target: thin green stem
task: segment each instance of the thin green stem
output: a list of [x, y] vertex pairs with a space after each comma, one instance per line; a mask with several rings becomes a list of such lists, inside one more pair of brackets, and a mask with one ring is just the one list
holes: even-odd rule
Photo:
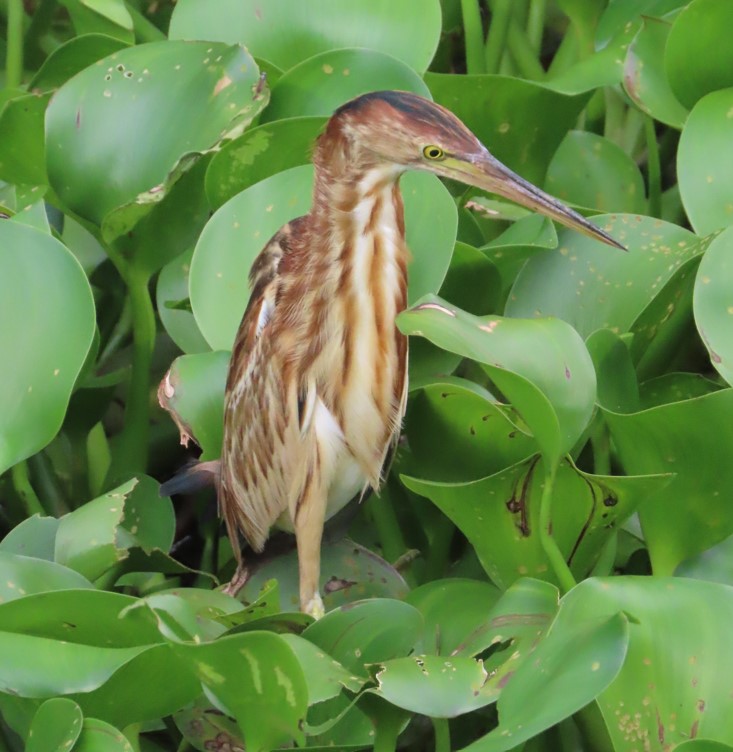
[[537, 58], [537, 54], [524, 30], [517, 20], [512, 18], [509, 28], [508, 35], [508, 47], [514, 62], [519, 72], [524, 78], [537, 81], [542, 80], [545, 76], [545, 71]]
[[58, 480], [48, 457], [43, 451], [28, 459], [33, 474], [36, 486], [39, 490], [41, 496], [45, 501], [47, 506], [54, 516], [60, 517], [70, 511], [69, 507], [59, 486]]
[[660, 156], [654, 120], [651, 116], [646, 115], [644, 119], [647, 147], [648, 194], [649, 200], [649, 215], [655, 217], [661, 217], [661, 197], [662, 193], [661, 186], [661, 173]]
[[8, 13], [6, 47], [6, 73], [5, 86], [10, 89], [17, 88], [21, 85], [23, 76], [23, 33], [24, 13], [22, 0], [8, 0]]
[[450, 731], [448, 719], [438, 718], [431, 718], [434, 730], [435, 738], [435, 752], [450, 752]]
[[486, 72], [492, 74], [496, 73], [500, 70], [501, 61], [505, 51], [513, 9], [511, 0], [494, 0], [492, 7], [492, 14], [488, 32], [485, 50]]
[[541, 51], [545, 20], [547, 0], [530, 0], [526, 29], [527, 29], [527, 37], [537, 59]]
[[141, 12], [130, 3], [126, 3], [126, 7], [132, 18], [136, 37], [139, 42], [152, 42], [166, 40], [165, 34], [156, 26]]
[[12, 467], [11, 472], [11, 477], [14, 488], [23, 503], [27, 516], [31, 516], [35, 514], [42, 516], [46, 516], [46, 512], [31, 483], [27, 463], [26, 461], [21, 461]]
[[615, 143], [620, 145], [624, 126], [625, 106], [619, 95], [608, 86], [604, 92], [605, 107], [604, 136]]
[[370, 503], [370, 509], [379, 537], [382, 548], [383, 557], [388, 561], [393, 562], [405, 553], [407, 546], [402, 533], [391, 496], [395, 491], [387, 484], [383, 487], [381, 495], [373, 498]]
[[579, 55], [579, 44], [576, 36], [571, 34], [565, 34], [548, 68], [548, 74], [550, 78], [559, 76], [564, 73], [573, 66], [578, 59]]
[[471, 74], [478, 74], [486, 72], [483, 51], [483, 28], [478, 0], [461, 0], [461, 8], [463, 21], [467, 72]]
[[397, 740], [399, 735], [400, 729], [399, 725], [392, 723], [390, 719], [386, 719], [385, 722], [380, 721], [375, 724], [376, 726], [374, 744], [373, 748], [374, 752], [396, 752], [397, 746]]
[[57, 0], [40, 0], [33, 12], [31, 18], [30, 23], [25, 36], [25, 45], [29, 68], [40, 65], [43, 58], [43, 54], [40, 48], [40, 44], [41, 38], [45, 36], [50, 28], [53, 20], [57, 5]]
[[542, 546], [563, 592], [567, 592], [575, 586], [576, 582], [557, 544], [552, 535], [552, 505], [555, 479], [557, 467], [553, 466], [546, 469], [540, 505], [540, 522], [539, 533]]

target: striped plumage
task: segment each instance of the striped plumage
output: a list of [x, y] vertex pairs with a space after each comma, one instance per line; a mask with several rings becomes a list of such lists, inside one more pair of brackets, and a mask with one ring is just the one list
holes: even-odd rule
[[[405, 408], [407, 384], [407, 340], [395, 327], [395, 316], [406, 306], [408, 257], [399, 177], [408, 169], [426, 170], [505, 195], [609, 243], [619, 245], [599, 229], [502, 166], [451, 112], [416, 95], [399, 92], [376, 92], [352, 100], [334, 113], [314, 149], [315, 180], [311, 213], [288, 223], [271, 239], [253, 265], [250, 276], [252, 294], [234, 343], [226, 389], [224, 435], [218, 491], [220, 508], [235, 550], [239, 554], [239, 530], [255, 550], [261, 550], [273, 525], [295, 530], [298, 548], [301, 608], [317, 616], [323, 611], [318, 589], [321, 538], [324, 521], [360, 492], [379, 486], [384, 460], [398, 435]], [[240, 559], [240, 571], [231, 585], [240, 584], [247, 571]]]

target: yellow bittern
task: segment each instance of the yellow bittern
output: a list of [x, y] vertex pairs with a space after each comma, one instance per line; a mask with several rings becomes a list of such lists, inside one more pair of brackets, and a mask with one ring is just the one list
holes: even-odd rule
[[611, 245], [623, 247], [593, 224], [508, 169], [493, 157], [465, 125], [447, 109], [408, 92], [384, 91], [362, 95], [335, 110], [314, 148], [315, 180], [311, 212], [286, 224], [266, 245], [250, 269], [251, 296], [235, 339], [226, 385], [223, 448], [217, 479], [219, 506], [240, 565], [230, 590], [242, 585], [248, 573], [240, 554], [239, 531], [256, 551], [261, 551], [273, 525], [295, 531], [298, 552], [301, 609], [317, 617], [324, 612], [319, 590], [321, 541], [324, 522], [358, 494], [379, 487], [385, 460], [399, 435], [406, 404], [408, 344], [395, 326], [395, 318], [406, 306], [408, 253], [399, 180], [406, 170], [424, 170], [503, 196]]

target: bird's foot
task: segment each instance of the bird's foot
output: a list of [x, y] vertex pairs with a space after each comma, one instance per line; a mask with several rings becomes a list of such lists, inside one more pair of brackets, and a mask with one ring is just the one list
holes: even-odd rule
[[222, 591], [232, 597], [236, 597], [247, 582], [250, 576], [249, 568], [242, 562], [240, 562], [231, 580]]
[[317, 591], [303, 609], [304, 612], [317, 620], [324, 616], [325, 612], [325, 608], [320, 595]]

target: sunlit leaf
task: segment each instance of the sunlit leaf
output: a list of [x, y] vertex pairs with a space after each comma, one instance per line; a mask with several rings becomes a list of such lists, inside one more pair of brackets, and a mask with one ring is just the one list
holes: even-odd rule
[[29, 733], [25, 752], [66, 752], [73, 747], [82, 730], [83, 715], [78, 705], [71, 700], [63, 698], [54, 698], [47, 701], [40, 706], [33, 719]]

